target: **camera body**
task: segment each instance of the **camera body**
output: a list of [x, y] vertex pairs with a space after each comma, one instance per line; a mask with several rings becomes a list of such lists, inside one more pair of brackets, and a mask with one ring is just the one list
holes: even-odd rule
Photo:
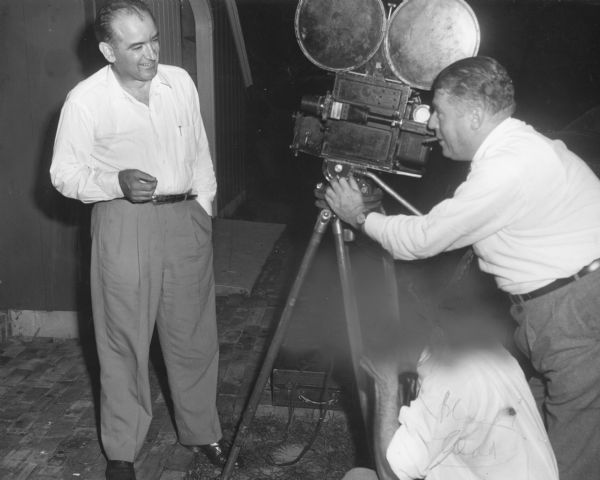
[[429, 106], [421, 101], [421, 95], [429, 89], [437, 73], [456, 60], [476, 54], [479, 44], [479, 30], [476, 18], [468, 5], [462, 0], [405, 0], [397, 6], [390, 4], [387, 14], [381, 0], [299, 0], [295, 18], [296, 39], [305, 56], [318, 67], [335, 73], [333, 89], [328, 93], [303, 96], [294, 120], [293, 150], [362, 169], [372, 169], [384, 172], [419, 177], [424, 173], [431, 144], [436, 140], [426, 126], [430, 115]]
[[352, 72], [336, 73], [333, 91], [324, 96], [308, 95], [302, 98], [300, 110], [295, 116], [294, 138], [292, 145], [293, 150], [332, 160], [346, 162], [381, 171], [416, 176], [421, 176], [426, 164], [429, 148], [423, 141], [432, 137], [425, 123], [429, 117], [429, 107], [421, 103], [420, 98], [410, 87], [400, 82]]

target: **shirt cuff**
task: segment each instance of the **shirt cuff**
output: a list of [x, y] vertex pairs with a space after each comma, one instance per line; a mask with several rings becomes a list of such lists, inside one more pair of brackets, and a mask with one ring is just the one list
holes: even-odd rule
[[101, 172], [97, 177], [97, 182], [101, 189], [106, 194], [109, 199], [123, 198], [124, 194], [120, 186], [119, 179], [119, 171], [113, 172]]
[[364, 232], [372, 238], [377, 238], [377, 233], [383, 231], [383, 226], [386, 216], [380, 213], [376, 212], [371, 212], [367, 214], [363, 227]]
[[209, 198], [199, 195], [196, 200], [202, 207], [206, 212], [208, 215], [212, 217], [212, 202]]

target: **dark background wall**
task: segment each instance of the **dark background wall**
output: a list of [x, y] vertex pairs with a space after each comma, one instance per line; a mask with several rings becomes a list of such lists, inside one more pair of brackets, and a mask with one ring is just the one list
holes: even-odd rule
[[[63, 197], [52, 187], [48, 174], [54, 137], [61, 108], [67, 93], [75, 84], [104, 65], [91, 29], [95, 11], [106, 0], [0, 0], [0, 165], [0, 309], [31, 310], [85, 310], [89, 303], [88, 265], [89, 261], [89, 216], [91, 207]], [[216, 159], [217, 180], [220, 186], [217, 205], [220, 209], [245, 192], [245, 96], [230, 26], [221, 2], [210, 1], [215, 56], [215, 89], [208, 97], [214, 97], [217, 108], [215, 145], [211, 145]], [[189, 24], [189, 0], [150, 0], [150, 4], [161, 30], [161, 61], [186, 67], [192, 75], [198, 67], [194, 62], [194, 28], [182, 31], [182, 26]], [[184, 34], [188, 45], [185, 65], [183, 53]], [[188, 15], [185, 22], [180, 21], [180, 14]]]
[[0, 72], [0, 159], [2, 171], [0, 177], [0, 308], [27, 308], [45, 310], [61, 310], [67, 305], [78, 305], [81, 284], [85, 284], [85, 270], [80, 268], [80, 259], [85, 253], [84, 233], [88, 216], [88, 207], [63, 198], [52, 189], [48, 174], [52, 146], [60, 109], [68, 88], [98, 67], [98, 57], [89, 50], [89, 31], [85, 28], [93, 13], [92, 1], [66, 0], [49, 2], [0, 0], [0, 55], [3, 60]]
[[[58, 113], [68, 89], [102, 64], [89, 28], [98, 0], [0, 0], [0, 259], [0, 309], [78, 310], [87, 304], [88, 225], [89, 207], [61, 197], [50, 185], [48, 171]], [[296, 0], [237, 0], [255, 86], [243, 91], [232, 40], [228, 33], [229, 24], [220, 2], [212, 2], [215, 24], [215, 71], [217, 90], [217, 149], [221, 207], [243, 193], [252, 179], [256, 188], [268, 191], [291, 203], [297, 199], [289, 192], [297, 192], [308, 203], [313, 184], [320, 179], [320, 160], [292, 157], [288, 150], [293, 126], [292, 115], [304, 93], [323, 93], [334, 84], [332, 75], [317, 68], [303, 56], [296, 42], [293, 25]], [[494, 56], [506, 65], [516, 82], [519, 105], [517, 116], [544, 130], [557, 130], [600, 102], [600, 7], [589, 2], [561, 1], [469, 0], [478, 18], [481, 31], [480, 53]], [[464, 173], [464, 167], [435, 157], [422, 181], [399, 182], [399, 189], [422, 209], [448, 193]]]

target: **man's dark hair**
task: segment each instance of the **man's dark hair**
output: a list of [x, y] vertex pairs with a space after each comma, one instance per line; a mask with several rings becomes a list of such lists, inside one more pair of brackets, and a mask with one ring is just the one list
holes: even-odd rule
[[463, 59], [451, 64], [439, 73], [432, 86], [432, 91], [441, 90], [447, 92], [450, 96], [467, 104], [482, 104], [492, 115], [505, 110], [510, 116], [516, 110], [516, 103], [514, 97], [514, 88], [512, 80], [503, 66], [491, 57], [477, 56]]
[[141, 17], [148, 14], [156, 24], [155, 19], [153, 14], [148, 5], [143, 0], [109, 0], [106, 4], [99, 9], [96, 15], [94, 26], [95, 35], [98, 42], [105, 42], [109, 43], [113, 38], [114, 34], [112, 23], [118, 14], [122, 13], [131, 14], [135, 14]]

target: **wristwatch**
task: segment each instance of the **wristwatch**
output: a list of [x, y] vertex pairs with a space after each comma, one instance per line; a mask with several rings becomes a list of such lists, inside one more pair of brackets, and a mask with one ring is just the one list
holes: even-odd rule
[[367, 211], [363, 211], [365, 212], [362, 212], [357, 215], [355, 220], [357, 225], [360, 230], [364, 230], [364, 223], [365, 225], [367, 215], [372, 212]]

